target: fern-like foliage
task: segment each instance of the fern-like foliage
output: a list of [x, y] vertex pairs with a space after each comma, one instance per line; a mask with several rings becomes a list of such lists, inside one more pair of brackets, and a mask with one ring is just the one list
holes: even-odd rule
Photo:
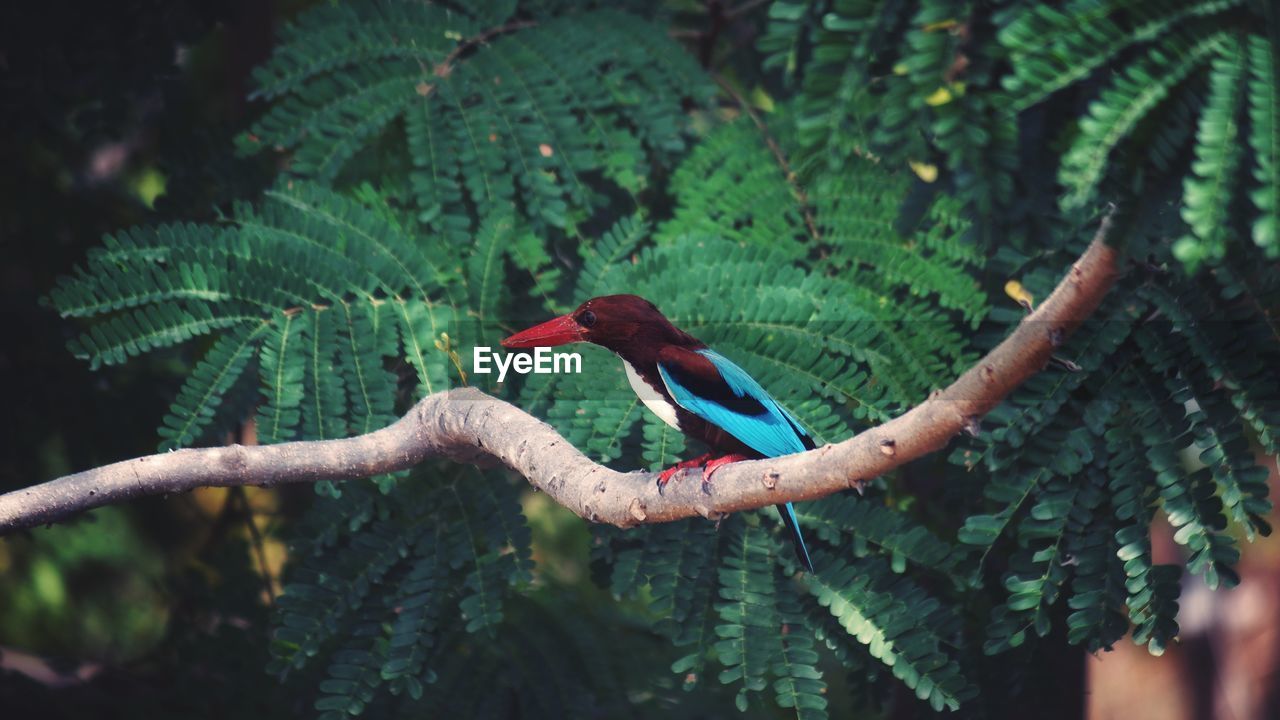
[[270, 61], [257, 71], [258, 96], [276, 102], [242, 142], [246, 149], [277, 146], [292, 151], [291, 171], [306, 177], [332, 181], [386, 135], [403, 144], [410, 167], [407, 180], [417, 219], [432, 231], [465, 245], [477, 227], [472, 214], [516, 203], [536, 228], [567, 228], [581, 221], [604, 197], [587, 183], [591, 174], [602, 174], [630, 194], [642, 191], [654, 165], [684, 148], [682, 98], [704, 103], [710, 86], [689, 58], [667, 39], [662, 29], [619, 11], [594, 10], [554, 18], [516, 9], [515, 3], [483, 3], [474, 7], [389, 0], [367, 0], [316, 8], [294, 24]]
[[[1250, 129], [1249, 144], [1254, 154], [1254, 178], [1259, 185], [1250, 196], [1259, 213], [1253, 225], [1252, 233], [1253, 241], [1273, 259], [1276, 255], [1276, 247], [1280, 240], [1280, 115], [1279, 107], [1280, 63], [1275, 46], [1262, 37], [1250, 35], [1247, 48], [1250, 79], [1248, 88]], [[1270, 21], [1274, 27], [1275, 20], [1272, 16]]]
[[809, 716], [808, 710], [820, 711], [825, 706], [818, 694], [824, 686], [813, 681], [820, 677], [796, 662], [792, 651], [796, 643], [785, 643], [784, 622], [778, 584], [775, 580], [772, 541], [758, 529], [735, 523], [727, 540], [726, 555], [718, 571], [721, 601], [715, 605], [722, 624], [716, 625], [716, 651], [726, 669], [719, 674], [721, 682], [740, 685], [736, 702], [740, 710], [746, 711], [748, 693], [763, 691], [768, 687], [767, 678], [774, 673], [780, 675], [776, 687], [781, 705], [795, 708], [801, 717]]
[[[857, 571], [837, 559], [850, 543], [834, 522], [845, 513], [800, 516], [804, 524], [817, 530], [816, 547], [823, 548], [818, 573], [795, 585], [793, 555], [780, 545], [781, 538], [758, 521], [765, 515], [727, 519], [717, 531], [696, 520], [622, 533], [601, 533], [600, 558], [609, 560], [611, 590], [620, 597], [634, 596], [649, 587], [649, 608], [660, 630], [687, 653], [674, 662], [671, 669], [685, 678], [686, 689], [699, 683], [712, 656], [723, 668], [717, 678], [736, 689], [735, 703], [744, 710], [753, 697], [772, 689], [773, 700], [803, 717], [826, 717], [825, 683], [816, 667], [818, 647], [826, 645], [874, 657], [934, 707], [956, 707], [973, 692], [942, 646], [955, 642], [958, 626], [943, 604], [889, 569], [903, 572], [902, 556], [948, 570], [955, 564], [944, 559], [948, 546], [902, 516], [870, 505], [854, 514], [869, 521], [855, 530], [864, 540], [864, 559], [856, 561]], [[916, 633], [904, 630], [924, 618], [929, 630]], [[806, 588], [817, 604], [797, 594]]]
[[[746, 368], [822, 445], [895, 417], [946, 385], [1026, 319], [1019, 303], [1043, 299], [1085, 245], [1100, 200], [1120, 200], [1114, 240], [1126, 254], [1114, 292], [1056, 351], [1057, 361], [1021, 386], [942, 456], [869, 481], [866, 496], [841, 495], [796, 506], [817, 570], [801, 574], [773, 510], [630, 529], [594, 528], [591, 589], [534, 538], [550, 521], [515, 479], [440, 462], [371, 483], [325, 484], [294, 530], [287, 587], [278, 601], [270, 670], [324, 717], [531, 716], [707, 715], [774, 704], [803, 719], [840, 715], [850, 704], [917, 701], [932, 708], [982, 712], [987, 678], [1003, 678], [1056, 630], [1089, 652], [1108, 649], [1128, 635], [1157, 655], [1175, 641], [1182, 565], [1214, 588], [1235, 585], [1240, 542], [1270, 533], [1266, 474], [1253, 452], [1280, 452], [1280, 336], [1276, 324], [1277, 147], [1275, 13], [1268, 3], [1228, 0], [1022, 2], [778, 0], [767, 7], [757, 51], [730, 48], [734, 72], [722, 72], [715, 32], [697, 34], [701, 59], [731, 91], [722, 94], [664, 25], [606, 3], [568, 0], [474, 3], [355, 0], [302, 12], [256, 77], [267, 108], [240, 146], [279, 152], [285, 177], [261, 198], [227, 207], [216, 223], [163, 225], [115, 233], [49, 295], [50, 306], [80, 326], [70, 349], [96, 368], [158, 350], [191, 354], [192, 368], [158, 431], [165, 448], [209, 443], [251, 419], [259, 443], [343, 437], [383, 427], [419, 397], [464, 382], [513, 399], [593, 458], [624, 469], [664, 467], [702, 451], [645, 409], [610, 352], [581, 345], [582, 373], [497, 379], [471, 367], [472, 350], [597, 295], [634, 292], [653, 300], [672, 321]], [[1152, 523], [1163, 513], [1186, 562], [1155, 564]]]
[[[782, 68], [798, 83], [802, 143], [819, 157], [841, 162], [872, 151], [899, 165], [911, 164], [925, 181], [934, 183], [941, 159], [958, 193], [989, 226], [1005, 217], [1016, 237], [1024, 211], [1011, 203], [1014, 181], [1028, 185], [1036, 205], [1058, 196], [1067, 212], [1116, 196], [1156, 192], [1181, 201], [1186, 230], [1174, 249], [1188, 266], [1223, 261], [1227, 245], [1249, 236], [1274, 259], [1274, 51], [1268, 28], [1276, 22], [1269, 4], [1242, 0], [1072, 1], [1064, 3], [1016, 2], [993, 6], [946, 0], [919, 0], [911, 3], [836, 2], [831, 3], [779, 2], [771, 8], [769, 29], [759, 44], [771, 64]], [[1026, 149], [1026, 142], [1048, 142], [1057, 136], [1070, 144], [1058, 162], [1058, 187], [1046, 182], [1039, 170], [1047, 159]], [[1049, 106], [1068, 105], [1082, 92], [1091, 98], [1087, 113], [1075, 123], [1073, 111], [1054, 117]], [[1181, 125], [1162, 125], [1178, 107], [1195, 116], [1195, 134], [1180, 133]], [[1174, 151], [1194, 154], [1195, 162], [1171, 167], [1156, 160]], [[1234, 205], [1251, 205], [1247, 213], [1226, 213]]]
[[[1074, 372], [1047, 372], [1029, 381], [987, 419], [994, 422], [972, 446], [956, 450], [951, 459], [962, 465], [988, 468], [994, 473], [983, 489], [990, 511], [969, 516], [958, 539], [981, 549], [984, 562], [1001, 538], [1011, 538], [1016, 546], [1001, 580], [1009, 595], [993, 612], [985, 643], [986, 652], [999, 653], [1051, 632], [1054, 608], [1063, 602], [1073, 611], [1067, 620], [1069, 640], [1094, 649], [1108, 647], [1125, 633], [1125, 614], [1133, 625], [1133, 639], [1160, 654], [1177, 632], [1178, 567], [1152, 565], [1149, 525], [1157, 507], [1163, 510], [1188, 553], [1187, 566], [1213, 587], [1234, 585], [1240, 580], [1233, 567], [1240, 553], [1226, 529], [1230, 517], [1249, 537], [1270, 532], [1265, 472], [1254, 466], [1240, 413], [1225, 408], [1247, 406], [1241, 384], [1213, 382], [1210, 378], [1255, 373], [1256, 352], [1274, 353], [1274, 342], [1262, 339], [1257, 347], [1228, 342], [1216, 333], [1241, 331], [1248, 323], [1193, 321], [1187, 307], [1212, 308], [1214, 301], [1182, 283], [1187, 299], [1177, 299], [1169, 293], [1174, 278], [1157, 274], [1106, 301], [1097, 314], [1062, 349], [1078, 369]], [[1264, 381], [1257, 404], [1274, 408], [1277, 396]], [[1033, 270], [1023, 278], [1035, 286], [1048, 287]], [[992, 320], [1016, 321], [1016, 314], [992, 313]], [[1200, 467], [1188, 466], [1188, 452], [1199, 458]], [[1234, 303], [1230, 312], [1253, 314]], [[1264, 427], [1259, 438], [1270, 438], [1273, 430]]]
[[[516, 487], [477, 473], [454, 479], [431, 479], [424, 471], [415, 483], [398, 484], [385, 499], [367, 485], [349, 487], [342, 500], [321, 500], [307, 521], [314, 528], [328, 528], [293, 549], [301, 565], [280, 599], [279, 625], [274, 636], [272, 670], [283, 679], [300, 672], [322, 671], [315, 707], [323, 717], [358, 714], [387, 693], [421, 699], [425, 687], [435, 682], [448, 651], [440, 646], [454, 634], [492, 636], [505, 619], [504, 599], [511, 589], [525, 586], [532, 578], [529, 531], [515, 500]], [[351, 503], [376, 509], [372, 514], [349, 516], [347, 508]], [[325, 658], [326, 666], [313, 668], [317, 655]]]
[[998, 57], [990, 52], [971, 52], [968, 37], [990, 31], [976, 21], [974, 4], [955, 0], [921, 0], [910, 3], [870, 2], [778, 2], [770, 9], [771, 23], [760, 44], [768, 65], [782, 67], [799, 87], [797, 123], [804, 152], [818, 164], [835, 168], [855, 157], [877, 157], [897, 169], [911, 168], [924, 183], [936, 183], [944, 172], [974, 212], [978, 237], [993, 240], [995, 214], [1008, 211], [1013, 198], [1013, 171], [1017, 164], [1017, 126], [1003, 110], [1007, 102], [1003, 96], [970, 91], [975, 87], [992, 87], [996, 82]]
[[905, 513], [899, 512], [874, 499], [855, 499], [851, 497], [837, 497], [823, 502], [800, 506], [798, 516], [803, 528], [811, 529], [825, 542], [835, 547], [851, 545], [856, 556], [863, 557], [878, 549], [887, 557], [894, 572], [903, 574], [909, 567], [927, 569], [948, 577], [960, 585], [968, 580], [960, 575], [964, 551], [935, 536], [924, 527], [911, 521]]
[[973, 690], [965, 681], [958, 665], [943, 649], [949, 636], [956, 629], [957, 623], [939, 603], [905, 581], [887, 576], [882, 568], [865, 561], [849, 566], [837, 559], [822, 556], [816, 563], [818, 567], [809, 587], [821, 606], [831, 613], [845, 630], [866, 646], [871, 655], [890, 667], [895, 675], [937, 710], [958, 708], [961, 702], [972, 696]]
[[[1054, 94], [1088, 80], [1109, 62], [1117, 76], [1100, 91], [1062, 163], [1060, 176], [1068, 191], [1063, 202], [1069, 205], [1090, 201], [1110, 174], [1143, 172], [1127, 157], [1142, 157], [1135, 147], [1169, 138], [1151, 129], [1160, 108], [1183, 101], [1179, 95], [1190, 94], [1203, 104], [1195, 136], [1182, 142], [1192, 146], [1195, 158], [1183, 182], [1183, 216], [1190, 231], [1173, 248], [1181, 260], [1192, 266], [1205, 261], [1221, 262], [1228, 242], [1247, 236], [1249, 225], [1255, 226], [1258, 244], [1275, 257], [1266, 233], [1272, 216], [1265, 193], [1254, 193], [1253, 203], [1258, 219], [1244, 223], [1220, 214], [1241, 196], [1247, 165], [1264, 184], [1271, 173], [1266, 158], [1249, 162], [1241, 151], [1246, 133], [1253, 139], [1254, 151], [1261, 156], [1269, 129], [1267, 110], [1256, 110], [1246, 118], [1245, 102], [1258, 109], [1268, 102], [1269, 89], [1248, 82], [1250, 56], [1267, 61], [1265, 30], [1269, 21], [1250, 12], [1256, 7], [1237, 0], [1163, 0], [1159, 2], [1069, 3], [1063, 8], [1044, 6], [1007, 14], [1008, 21], [1000, 31], [1000, 42], [1008, 51], [1014, 72], [1004, 80], [1016, 111], [1040, 103]], [[1133, 59], [1118, 69], [1114, 64], [1119, 57]], [[1191, 79], [1208, 77], [1207, 90]], [[1274, 71], [1263, 66], [1255, 78]]]
[[72, 343], [72, 351], [94, 364], [121, 362], [128, 357], [222, 331], [197, 364], [166, 417], [161, 432], [165, 447], [189, 446], [205, 436], [228, 389], [253, 366], [265, 400], [257, 411], [265, 440], [324, 439], [371, 431], [392, 420], [399, 384], [383, 364], [398, 359], [412, 367], [421, 393], [447, 388], [452, 365], [435, 343], [452, 329], [455, 313], [450, 301], [456, 281], [447, 275], [441, 258], [429, 256], [396, 225], [369, 208], [317, 187], [301, 185], [271, 193], [260, 206], [239, 205], [227, 224], [216, 226], [177, 225], [120, 234], [109, 239], [75, 276], [64, 279], [50, 295], [50, 303], [66, 317], [96, 317], [98, 321]]
[[1229, 36], [1222, 32], [1214, 32], [1206, 30], [1187, 37], [1178, 37], [1166, 45], [1155, 46], [1141, 61], [1130, 66], [1113, 86], [1107, 87], [1091, 107], [1089, 116], [1082, 121], [1079, 138], [1062, 160], [1061, 180], [1069, 190], [1065, 203], [1081, 204], [1095, 192], [1108, 167], [1111, 154], [1121, 142], [1132, 134], [1140, 121], [1156, 108], [1182, 80], [1226, 45]]

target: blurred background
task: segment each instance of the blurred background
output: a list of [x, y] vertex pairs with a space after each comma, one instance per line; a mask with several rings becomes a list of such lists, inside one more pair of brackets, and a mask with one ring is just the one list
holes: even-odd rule
[[[295, 3], [133, 1], [126, 3], [5, 3], [0, 10], [0, 232], [3, 254], [0, 308], [7, 334], [0, 348], [0, 395], [7, 399], [1, 430], [0, 491], [155, 450], [155, 428], [192, 356], [177, 353], [92, 372], [65, 350], [72, 328], [39, 302], [58, 275], [68, 273], [107, 232], [144, 222], [174, 218], [208, 219], [230, 199], [253, 194], [272, 170], [260, 160], [236, 161], [226, 147], [245, 120], [248, 71], [269, 52], [274, 26], [295, 9]], [[286, 503], [274, 493], [210, 491], [104, 509], [83, 520], [0, 541], [0, 706], [5, 717], [107, 717], [155, 709], [167, 715], [221, 716], [241, 682], [265, 684], [263, 622], [283, 556], [278, 541], [266, 541]], [[198, 661], [171, 662], [185, 642], [229, 642], [243, 667], [200, 667]]]
[[[0, 309], [7, 333], [0, 347], [0, 395], [7, 402], [0, 429], [0, 492], [155, 450], [155, 428], [200, 345], [91, 372], [64, 349], [77, 328], [40, 304], [57, 275], [69, 273], [103, 234], [144, 222], [211, 219], [234, 198], [251, 198], [273, 178], [270, 157], [237, 158], [228, 148], [255, 111], [247, 102], [249, 71], [270, 53], [276, 29], [309, 3], [297, 0], [253, 1], [132, 0], [118, 3], [10, 2], [0, 7], [0, 235], [3, 251]], [[0, 540], [0, 706], [3, 717], [209, 716], [310, 713], [279, 693], [266, 672], [266, 621], [287, 555], [280, 538], [313, 495], [310, 487], [269, 490], [215, 489], [101, 509], [86, 519]], [[1280, 537], [1244, 545], [1240, 588], [1212, 594], [1188, 573], [1182, 597], [1182, 641], [1159, 659], [1123, 640], [1113, 652], [1079, 656], [1084, 666], [1086, 715], [1095, 718], [1280, 718]], [[556, 580], [591, 595], [584, 526], [542, 498], [530, 495], [524, 504], [535, 530], [535, 553]], [[1176, 562], [1180, 552], [1164, 525], [1154, 537], [1156, 562]], [[1275, 458], [1259, 458], [1272, 472], [1273, 494], [1277, 489]]]

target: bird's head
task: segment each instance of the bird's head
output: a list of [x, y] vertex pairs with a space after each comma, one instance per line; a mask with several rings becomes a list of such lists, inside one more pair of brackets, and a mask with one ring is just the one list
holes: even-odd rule
[[639, 296], [624, 294], [596, 297], [585, 302], [572, 312], [510, 336], [501, 342], [504, 347], [513, 349], [556, 346], [576, 342], [589, 342], [609, 349], [625, 357], [628, 350], [637, 345], [667, 343], [689, 344], [698, 342], [674, 327], [661, 313], [654, 304]]

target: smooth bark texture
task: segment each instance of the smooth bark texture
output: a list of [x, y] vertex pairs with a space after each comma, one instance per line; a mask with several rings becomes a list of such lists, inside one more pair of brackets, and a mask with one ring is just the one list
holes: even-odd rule
[[582, 518], [626, 527], [692, 517], [718, 518], [727, 513], [785, 502], [811, 500], [842, 491], [944, 447], [954, 435], [971, 428], [1017, 386], [1045, 367], [1057, 347], [1096, 308], [1114, 282], [1118, 252], [1105, 242], [1111, 221], [1105, 218], [1096, 238], [1051, 294], [1011, 335], [952, 384], [903, 415], [842, 442], [803, 453], [723, 466], [706, 495], [693, 474], [677, 475], [662, 496], [656, 491], [656, 473], [620, 473], [591, 461], [546, 424], [506, 402], [466, 387], [428, 396], [397, 422], [381, 430], [348, 439], [183, 450], [133, 459], [78, 473], [0, 496], [0, 534], [62, 520], [82, 511], [140, 496], [181, 492], [204, 486], [263, 485], [353, 479], [411, 467], [427, 458], [444, 457], [467, 463], [501, 462]]

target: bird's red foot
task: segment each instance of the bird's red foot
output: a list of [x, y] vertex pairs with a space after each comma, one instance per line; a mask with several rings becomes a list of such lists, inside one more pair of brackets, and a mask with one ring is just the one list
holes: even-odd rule
[[711, 458], [711, 454], [707, 453], [687, 461], [682, 461], [673, 466], [662, 471], [660, 474], [656, 484], [660, 495], [663, 494], [665, 487], [670, 481], [673, 476], [685, 469], [701, 466]]
[[702, 489], [705, 494], [710, 494], [710, 485], [713, 474], [722, 466], [732, 463], [751, 459], [750, 457], [739, 454], [730, 454], [707, 461], [703, 468], [702, 485]]

